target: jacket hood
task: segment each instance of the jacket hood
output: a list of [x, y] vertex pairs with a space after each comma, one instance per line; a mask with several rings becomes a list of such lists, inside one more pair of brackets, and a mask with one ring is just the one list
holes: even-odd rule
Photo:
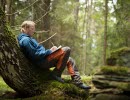
[[24, 33], [20, 33], [22, 34], [19, 34], [17, 38], [19, 42], [23, 37], [30, 37], [30, 36]]

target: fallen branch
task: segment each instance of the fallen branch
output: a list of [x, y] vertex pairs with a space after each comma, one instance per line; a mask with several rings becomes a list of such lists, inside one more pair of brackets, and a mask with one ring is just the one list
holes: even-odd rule
[[45, 40], [41, 42], [38, 43], [41, 44], [47, 41], [56, 35], [57, 33], [53, 34], [52, 36]]

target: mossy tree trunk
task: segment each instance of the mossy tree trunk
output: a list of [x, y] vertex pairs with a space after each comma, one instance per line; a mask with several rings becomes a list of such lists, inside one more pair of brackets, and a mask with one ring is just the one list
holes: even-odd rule
[[34, 66], [24, 57], [17, 44], [16, 38], [9, 30], [7, 26], [5, 21], [4, 6], [4, 0], [2, 0], [0, 1], [2, 6], [0, 6], [0, 73], [6, 83], [12, 88], [16, 91], [21, 94], [30, 96], [38, 94], [42, 91], [40, 87], [42, 83], [41, 81], [40, 83], [40, 78], [42, 81], [42, 77], [39, 74], [43, 72], [39, 72], [37, 73], [35, 66]]

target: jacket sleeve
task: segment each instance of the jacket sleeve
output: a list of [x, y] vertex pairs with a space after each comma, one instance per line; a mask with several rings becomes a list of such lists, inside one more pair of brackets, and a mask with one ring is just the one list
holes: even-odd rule
[[25, 39], [22, 44], [23, 44], [24, 47], [27, 51], [30, 56], [37, 59], [41, 59], [50, 54], [51, 54], [52, 51], [49, 49], [45, 50], [45, 48], [41, 45], [40, 45], [36, 42], [35, 42], [28, 38], [29, 39]]

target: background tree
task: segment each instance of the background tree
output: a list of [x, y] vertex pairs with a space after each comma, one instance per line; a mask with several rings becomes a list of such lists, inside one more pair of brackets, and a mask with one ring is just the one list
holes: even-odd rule
[[105, 6], [104, 19], [105, 24], [104, 27], [104, 47], [103, 60], [104, 65], [106, 65], [106, 57], [107, 43], [107, 23], [108, 9], [108, 0], [105, 0]]

